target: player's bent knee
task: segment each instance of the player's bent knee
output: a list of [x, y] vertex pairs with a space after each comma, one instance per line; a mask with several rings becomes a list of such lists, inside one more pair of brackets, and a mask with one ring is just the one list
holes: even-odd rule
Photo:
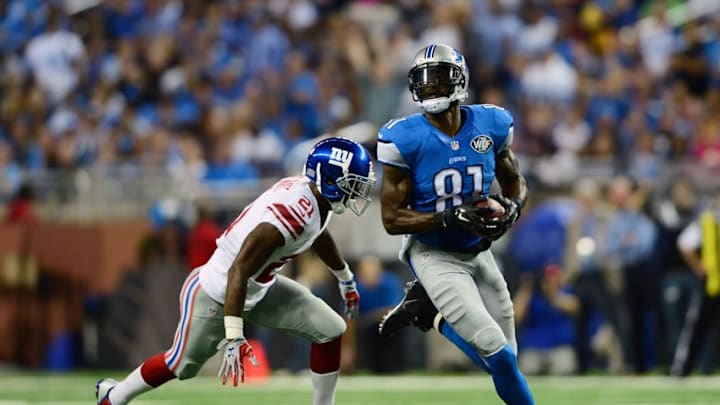
[[174, 373], [177, 376], [178, 380], [184, 380], [189, 379], [195, 377], [198, 373], [202, 365], [191, 363], [186, 364], [182, 364], [178, 366]]
[[492, 325], [494, 326], [489, 326], [482, 329], [475, 334], [470, 343], [474, 345], [478, 351], [483, 356], [488, 356], [498, 352], [500, 350], [507, 345], [507, 340], [499, 327]]
[[314, 343], [327, 343], [332, 341], [343, 335], [347, 327], [343, 318], [339, 315], [333, 312], [332, 316], [328, 316], [322, 323], [322, 327], [318, 329], [319, 333], [313, 340]]

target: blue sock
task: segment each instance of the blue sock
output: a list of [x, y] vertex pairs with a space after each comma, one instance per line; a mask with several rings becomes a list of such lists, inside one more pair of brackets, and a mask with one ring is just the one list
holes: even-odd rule
[[516, 356], [512, 348], [507, 344], [501, 351], [491, 356], [486, 357], [492, 376], [496, 391], [506, 404], [511, 405], [534, 405], [534, 401], [525, 378], [519, 369]]
[[477, 352], [475, 348], [458, 335], [447, 322], [443, 320], [440, 325], [440, 333], [446, 337], [451, 342], [457, 347], [477, 365], [489, 373], [491, 372], [487, 364]]

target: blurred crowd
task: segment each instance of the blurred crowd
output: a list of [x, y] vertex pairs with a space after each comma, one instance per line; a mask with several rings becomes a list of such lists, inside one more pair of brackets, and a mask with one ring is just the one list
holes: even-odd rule
[[677, 376], [685, 376], [692, 372], [712, 373], [718, 364], [720, 285], [717, 236], [720, 222], [720, 198], [717, 193], [707, 195], [700, 192], [694, 179], [681, 173], [669, 181], [666, 187], [658, 190], [624, 176], [618, 176], [605, 182], [586, 177], [576, 182], [572, 195], [565, 198], [554, 198], [530, 211], [514, 229], [504, 255], [505, 275], [513, 289], [520, 350], [519, 362], [528, 373], [567, 374], [600, 368], [611, 372], [643, 374], [653, 370], [661, 370]]
[[686, 157], [714, 167], [720, 165], [720, 128], [715, 118], [720, 112], [720, 16], [713, 1], [569, 0], [450, 0], [438, 1], [320, 0], [226, 1], [140, 0], [74, 1], [0, 0], [0, 78], [0, 197], [7, 199], [25, 178], [40, 179], [50, 169], [90, 168], [111, 174], [158, 166], [174, 177], [204, 181], [252, 179], [282, 174], [281, 159], [296, 143], [362, 120], [378, 127], [392, 117], [416, 111], [406, 90], [408, 64], [416, 51], [430, 42], [446, 43], [466, 53], [471, 73], [472, 101], [509, 107], [516, 119], [515, 148], [520, 155], [540, 159], [531, 173], [545, 184], [569, 182], [580, 158], [592, 158], [651, 181], [665, 162]]

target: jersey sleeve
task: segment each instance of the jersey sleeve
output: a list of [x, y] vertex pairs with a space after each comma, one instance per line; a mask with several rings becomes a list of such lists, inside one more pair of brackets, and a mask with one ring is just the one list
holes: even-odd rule
[[510, 112], [505, 109], [498, 107], [493, 107], [495, 117], [494, 132], [495, 154], [500, 155], [509, 150], [513, 142], [514, 122], [513, 118]]
[[377, 158], [380, 163], [395, 167], [405, 172], [410, 172], [413, 164], [415, 160], [417, 147], [416, 138], [407, 128], [407, 123], [405, 118], [391, 120], [382, 127], [378, 133], [377, 152]]

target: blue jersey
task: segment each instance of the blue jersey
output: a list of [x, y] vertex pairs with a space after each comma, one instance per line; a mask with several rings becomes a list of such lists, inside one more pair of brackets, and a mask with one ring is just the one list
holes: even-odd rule
[[[391, 120], [379, 131], [377, 157], [381, 163], [398, 168], [413, 179], [413, 192], [409, 208], [422, 212], [438, 212], [461, 204], [472, 196], [488, 196], [495, 174], [496, 157], [510, 146], [512, 139], [513, 119], [508, 111], [493, 105], [469, 105], [460, 107], [465, 118], [460, 131], [452, 138], [432, 125], [423, 114], [418, 113], [404, 118]], [[458, 229], [444, 229], [434, 232], [417, 234], [413, 237], [423, 243], [440, 249], [459, 250], [475, 247], [481, 242], [481, 238], [470, 232]]]

